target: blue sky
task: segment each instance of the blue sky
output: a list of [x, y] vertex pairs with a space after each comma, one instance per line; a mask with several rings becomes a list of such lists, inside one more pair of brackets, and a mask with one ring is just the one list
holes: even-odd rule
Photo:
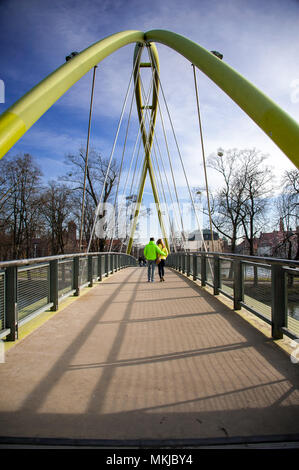
[[[299, 49], [299, 2], [295, 0], [272, 0], [262, 1], [229, 0], [225, 1], [209, 0], [171, 0], [144, 2], [129, 0], [0, 0], [0, 28], [1, 60], [0, 77], [5, 83], [5, 103], [0, 103], [0, 112], [4, 111], [26, 92], [62, 64], [70, 51], [81, 51], [93, 43], [116, 32], [131, 29], [146, 31], [152, 29], [166, 29], [184, 35], [209, 50], [217, 50], [223, 53], [225, 61], [271, 98], [296, 120], [299, 120]], [[64, 158], [67, 153], [76, 151], [86, 143], [91, 75], [90, 71], [56, 103], [27, 133], [9, 153], [30, 152], [43, 169], [45, 179], [55, 179], [65, 172]], [[269, 160], [279, 180], [281, 171], [295, 167], [270, 139], [219, 89], [199, 71], [198, 80], [206, 156], [220, 148], [256, 148], [269, 155]], [[157, 44], [160, 60], [161, 82], [165, 93], [188, 176], [191, 185], [203, 186], [204, 182], [191, 63], [164, 45]], [[134, 44], [118, 51], [103, 61], [97, 70], [91, 141], [91, 146], [109, 158], [131, 70]], [[184, 191], [186, 186], [174, 146], [172, 148], [178, 186]], [[213, 174], [209, 174], [211, 188], [216, 187], [218, 183]], [[133, 130], [129, 140], [133, 146], [134, 136]], [[150, 194], [150, 187], [147, 183], [145, 191]], [[137, 123], [136, 112], [132, 122]]]

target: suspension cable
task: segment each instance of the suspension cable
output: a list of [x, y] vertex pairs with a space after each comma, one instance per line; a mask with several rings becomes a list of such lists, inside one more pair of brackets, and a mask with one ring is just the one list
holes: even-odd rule
[[193, 209], [196, 217], [197, 221], [198, 228], [202, 238], [203, 246], [205, 251], [207, 251], [199, 221], [197, 212], [195, 207], [194, 200], [190, 187], [185, 168], [183, 162], [182, 156], [180, 151], [178, 143], [173, 124], [170, 114], [169, 110], [160, 78], [159, 74], [158, 73], [158, 77], [161, 90], [165, 105], [172, 130], [178, 153], [182, 167], [186, 182]]
[[[134, 98], [134, 91], [132, 94], [132, 98], [130, 108], [128, 119], [123, 149], [120, 168], [120, 173], [118, 179], [117, 188], [115, 196], [114, 205], [115, 211], [117, 206], [117, 213], [115, 214], [116, 224], [118, 224], [118, 211], [117, 200], [119, 189], [120, 181], [122, 173], [122, 170], [126, 148], [127, 141], [132, 111]], [[114, 240], [114, 236], [112, 236], [110, 241], [109, 252], [111, 252], [112, 245]], [[115, 234], [115, 229], [114, 232]]]
[[101, 195], [95, 213], [92, 229], [87, 249], [87, 254], [89, 251], [92, 240], [98, 215], [103, 198], [106, 183], [110, 169], [119, 133], [128, 97], [132, 81], [133, 76], [138, 60], [137, 61], [140, 51], [136, 56], [135, 64], [132, 71], [127, 90], [120, 117], [117, 130], [114, 141], [108, 164], [106, 173], [103, 184]]
[[210, 201], [207, 175], [206, 162], [204, 144], [202, 128], [201, 120], [199, 103], [198, 88], [197, 84], [196, 73], [194, 64], [191, 64], [193, 68], [194, 82], [195, 89], [196, 95], [197, 108], [198, 118], [200, 133], [201, 143], [202, 153], [204, 172], [207, 197], [208, 208], [210, 227], [211, 234], [212, 248], [213, 253], [214, 251], [214, 243], [213, 230], [211, 212], [210, 205]]
[[[141, 146], [142, 142], [141, 135], [142, 122], [139, 122], [138, 136], [137, 137], [134, 149], [133, 155], [135, 154], [136, 150], [136, 148], [139, 136], [140, 136], [139, 146], [138, 149], [137, 158], [135, 164], [134, 170], [129, 192], [132, 196], [133, 186], [135, 181], [135, 177], [137, 169], [137, 166], [139, 158]], [[127, 239], [127, 220], [125, 223], [126, 233], [126, 238], [122, 240], [121, 248], [121, 252], [124, 244], [124, 243]], [[146, 106], [148, 102], [150, 97], [150, 93], [152, 88], [152, 84], [149, 90], [148, 94], [145, 100], [145, 104]], [[124, 198], [125, 190], [127, 185], [128, 177], [129, 173], [128, 172], [125, 187], [123, 194], [123, 198]], [[138, 176], [141, 176], [142, 166], [140, 167]], [[133, 160], [132, 158], [131, 161], [129, 171], [131, 170], [131, 164]], [[132, 215], [133, 209], [133, 208], [132, 208], [131, 213]], [[122, 207], [121, 211], [123, 209], [123, 205], [122, 203]], [[148, 112], [146, 109], [146, 113]], [[137, 180], [138, 182], [138, 177]]]
[[[155, 165], [158, 168], [158, 172], [160, 180], [160, 195], [161, 193], [164, 199], [164, 202], [168, 217], [170, 227], [168, 228], [170, 229], [171, 225], [170, 215], [169, 213], [167, 201], [161, 175], [160, 168], [158, 161], [158, 159], [155, 146], [155, 141], [159, 150], [159, 152], [161, 157], [161, 155], [156, 134], [155, 132], [154, 138], [152, 155], [154, 154], [156, 162]], [[176, 253], [176, 248], [174, 239], [172, 231], [170, 230], [170, 234], [173, 242], [174, 250]], [[141, 88], [144, 95], [145, 93], [144, 88], [141, 80]], [[167, 180], [168, 185], [168, 189], [169, 187], [168, 179], [166, 174], [165, 172], [165, 176]], [[159, 184], [159, 179], [158, 181], [158, 186]], [[154, 164], [154, 159], [153, 162]], [[163, 167], [164, 169], [164, 164]]]
[[82, 203], [81, 212], [80, 232], [79, 241], [79, 250], [81, 253], [82, 247], [82, 243], [83, 225], [85, 206], [86, 181], [87, 176], [88, 160], [89, 148], [90, 134], [91, 122], [92, 110], [94, 93], [95, 77], [97, 65], [93, 67], [93, 74], [92, 83], [91, 94], [90, 103], [89, 118], [86, 149], [85, 162], [84, 180], [83, 187]]

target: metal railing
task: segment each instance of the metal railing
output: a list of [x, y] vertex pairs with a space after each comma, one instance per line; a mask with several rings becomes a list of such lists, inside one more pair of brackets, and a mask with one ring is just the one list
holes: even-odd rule
[[136, 266], [136, 259], [132, 256], [121, 253], [99, 253], [79, 254], [72, 254], [30, 259], [0, 262], [0, 339], [5, 338], [9, 341], [15, 341], [18, 336], [18, 328], [44, 311], [50, 309], [55, 312], [63, 298], [71, 295], [80, 296], [80, 288], [87, 286], [92, 287], [95, 281], [101, 281], [112, 273], [129, 266]]
[[271, 326], [273, 339], [282, 339], [284, 334], [293, 339], [299, 339], [299, 261], [222, 253], [201, 252], [199, 253], [173, 253], [168, 256], [167, 261], [168, 266], [188, 276], [192, 276], [194, 281], [200, 280], [202, 288], [207, 285], [213, 288], [214, 295], [221, 293], [232, 300], [234, 309], [239, 310], [243, 307], [260, 318]]

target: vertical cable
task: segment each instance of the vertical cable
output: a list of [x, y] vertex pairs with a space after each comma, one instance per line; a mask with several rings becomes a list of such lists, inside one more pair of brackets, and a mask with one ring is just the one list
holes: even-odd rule
[[207, 196], [208, 208], [210, 227], [211, 234], [212, 248], [213, 253], [214, 251], [214, 243], [213, 230], [211, 214], [210, 205], [210, 199], [209, 195], [208, 182], [206, 164], [204, 145], [203, 139], [203, 135], [201, 121], [199, 104], [198, 89], [197, 84], [196, 73], [194, 64], [192, 64], [194, 77], [194, 81], [196, 96], [197, 108], [199, 125], [201, 142], [204, 171], [205, 179], [206, 190]]
[[86, 181], [87, 174], [88, 160], [89, 149], [90, 133], [91, 123], [92, 109], [94, 92], [95, 78], [96, 70], [97, 66], [94, 66], [93, 71], [92, 87], [91, 92], [90, 106], [89, 115], [88, 131], [87, 138], [86, 150], [85, 161], [85, 170], [84, 174], [83, 193], [82, 199], [81, 218], [80, 230], [79, 245], [79, 250], [81, 253], [82, 247], [82, 241], [83, 223], [84, 217], [85, 203]]

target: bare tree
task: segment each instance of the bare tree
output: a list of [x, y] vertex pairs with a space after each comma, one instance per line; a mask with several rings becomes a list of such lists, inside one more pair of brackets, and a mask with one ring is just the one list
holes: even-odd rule
[[242, 205], [245, 198], [244, 187], [242, 184], [240, 170], [240, 152], [236, 149], [227, 150], [221, 158], [217, 155], [213, 154], [208, 158], [208, 166], [216, 171], [221, 177], [222, 186], [211, 195], [211, 202], [212, 222], [217, 231], [226, 237], [230, 242], [231, 252], [235, 253], [237, 241], [240, 236], [240, 229], [242, 226]]
[[[119, 167], [114, 160], [108, 169], [109, 162], [94, 150], [90, 150], [87, 169], [87, 177], [86, 192], [85, 207], [83, 225], [83, 232], [86, 243], [88, 243], [91, 233], [95, 211], [99, 203], [100, 196], [103, 189], [103, 196], [102, 203], [105, 203], [112, 199], [119, 174]], [[81, 148], [77, 155], [67, 155], [66, 162], [70, 168], [66, 175], [62, 177], [63, 181], [67, 182], [75, 193], [77, 221], [79, 226], [81, 222], [81, 210], [79, 202], [82, 201], [84, 175], [85, 167], [85, 152]], [[103, 251], [105, 246], [105, 238], [92, 240], [91, 251]], [[106, 216], [106, 212], [104, 211], [98, 215], [101, 218]]]
[[278, 198], [276, 207], [278, 215], [284, 226], [283, 237], [275, 248], [275, 253], [288, 259], [299, 259], [299, 229], [298, 225], [299, 215], [299, 170], [295, 169], [293, 170], [285, 171], [281, 181], [282, 187], [282, 191]]
[[2, 230], [10, 239], [11, 256], [16, 259], [31, 256], [31, 240], [38, 229], [39, 209], [39, 193], [41, 186], [41, 178], [42, 174], [38, 166], [33, 161], [31, 154], [25, 154], [12, 157], [7, 157], [1, 169], [6, 182], [6, 191], [2, 197], [1, 217], [2, 221]]
[[272, 192], [274, 176], [270, 167], [266, 164], [267, 156], [254, 149], [242, 151], [241, 162], [240, 184], [244, 186], [244, 200], [241, 207], [242, 215], [242, 223], [246, 239], [249, 245], [249, 255], [255, 255], [254, 242], [256, 236], [266, 224], [266, 215], [270, 197]]
[[52, 181], [51, 181], [46, 189], [41, 196], [40, 200], [41, 204], [41, 213], [45, 223], [45, 228], [50, 237], [51, 243], [51, 255], [62, 254], [65, 252], [65, 247], [66, 241], [65, 233], [67, 226], [67, 222], [69, 221], [72, 207], [70, 197], [70, 189], [65, 185], [60, 185]]
[[232, 149], [228, 149], [221, 157], [214, 154], [209, 157], [208, 162], [208, 166], [220, 174], [221, 178], [221, 187], [212, 194], [212, 222], [216, 229], [230, 241], [231, 251], [235, 253], [237, 241], [243, 234], [248, 243], [250, 255], [254, 255], [254, 240], [258, 232], [265, 223], [265, 217], [267, 206], [267, 198], [271, 193], [273, 175], [271, 170], [265, 163], [267, 157], [255, 149], [246, 149], [242, 150]]

